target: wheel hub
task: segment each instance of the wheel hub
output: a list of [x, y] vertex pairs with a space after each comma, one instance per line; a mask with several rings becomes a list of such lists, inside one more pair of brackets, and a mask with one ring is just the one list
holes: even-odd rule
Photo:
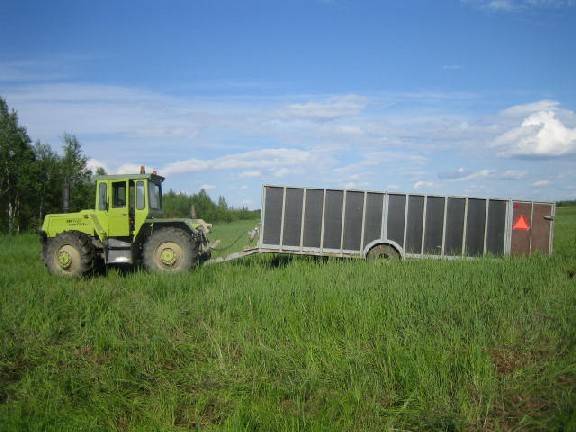
[[162, 263], [169, 266], [173, 265], [176, 261], [176, 254], [173, 249], [169, 247], [166, 247], [161, 250], [160, 257], [160, 261], [161, 259]]
[[71, 266], [72, 262], [72, 258], [70, 254], [67, 250], [63, 249], [61, 249], [58, 253], [58, 263], [62, 269], [67, 269]]

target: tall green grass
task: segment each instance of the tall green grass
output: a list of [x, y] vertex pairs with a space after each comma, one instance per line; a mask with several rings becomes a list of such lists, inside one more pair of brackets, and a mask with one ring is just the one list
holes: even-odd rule
[[[0, 430], [231, 430], [574, 430], [576, 426], [576, 228], [576, 208], [560, 208], [557, 223], [555, 256], [514, 259], [483, 259], [472, 261], [411, 261], [381, 265], [357, 261], [262, 256], [231, 263], [207, 266], [186, 274], [164, 276], [111, 270], [107, 276], [83, 280], [58, 279], [47, 274], [40, 262], [37, 240], [30, 236], [0, 238]], [[226, 238], [248, 228], [244, 222], [237, 226], [217, 227]]]

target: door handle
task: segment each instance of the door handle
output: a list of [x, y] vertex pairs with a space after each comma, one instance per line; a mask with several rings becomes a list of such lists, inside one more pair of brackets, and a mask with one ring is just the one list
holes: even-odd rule
[[549, 221], [553, 221], [554, 220], [554, 216], [548, 215], [543, 217], [545, 218], [544, 219]]

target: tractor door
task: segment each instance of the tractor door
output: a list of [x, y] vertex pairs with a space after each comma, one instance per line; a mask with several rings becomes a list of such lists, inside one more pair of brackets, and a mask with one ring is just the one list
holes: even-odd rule
[[111, 182], [111, 196], [110, 205], [108, 211], [108, 237], [126, 237], [130, 235], [129, 201], [128, 192], [128, 183], [125, 179], [121, 181], [115, 181]]

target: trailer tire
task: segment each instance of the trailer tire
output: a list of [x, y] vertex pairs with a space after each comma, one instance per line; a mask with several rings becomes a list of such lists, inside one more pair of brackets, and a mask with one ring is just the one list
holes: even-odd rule
[[392, 246], [388, 244], [378, 244], [371, 248], [368, 253], [366, 257], [367, 261], [400, 261], [401, 257], [400, 253]]
[[86, 235], [78, 232], [64, 232], [53, 238], [47, 239], [43, 249], [44, 261], [50, 273], [60, 276], [75, 277], [81, 277], [89, 274], [93, 272], [95, 261], [95, 250], [90, 238]]
[[189, 270], [197, 263], [197, 250], [196, 243], [191, 235], [182, 229], [173, 227], [166, 227], [153, 232], [149, 237], [144, 244], [143, 257], [143, 262], [146, 269], [152, 272], [177, 272]]

